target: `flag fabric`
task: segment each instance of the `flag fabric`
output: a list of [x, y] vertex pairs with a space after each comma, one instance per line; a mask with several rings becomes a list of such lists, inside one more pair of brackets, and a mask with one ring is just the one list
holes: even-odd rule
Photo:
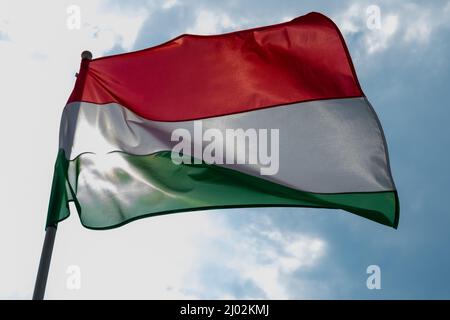
[[134, 52], [82, 61], [74, 89], [64, 109], [61, 122], [59, 151], [55, 167], [47, 224], [53, 225], [69, 216], [68, 202], [73, 201], [84, 227], [95, 229], [113, 228], [143, 217], [186, 211], [220, 208], [253, 207], [304, 207], [341, 209], [395, 228], [398, 224], [399, 208], [397, 193], [390, 170], [387, 148], [382, 128], [375, 112], [361, 89], [347, 48], [340, 32], [332, 21], [320, 13], [311, 13], [285, 23], [219, 35], [203, 36], [185, 34], [158, 46]]

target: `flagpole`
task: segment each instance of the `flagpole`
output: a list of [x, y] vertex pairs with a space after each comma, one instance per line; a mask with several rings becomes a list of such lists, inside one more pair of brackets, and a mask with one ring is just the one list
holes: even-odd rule
[[[44, 242], [40, 259], [40, 261], [37, 275], [35, 285], [32, 300], [43, 300], [44, 298], [46, 286], [51, 260], [57, 228], [56, 224], [53, 226], [47, 226], [46, 231]], [[81, 53], [82, 63], [83, 65], [83, 60], [88, 63], [92, 58], [92, 53], [89, 51], [84, 51]]]
[[46, 228], [46, 232], [43, 246], [39, 266], [36, 281], [33, 294], [33, 300], [43, 300], [44, 298], [45, 291], [49, 270], [52, 254], [55, 239], [57, 228], [56, 224], [55, 226], [49, 226]]

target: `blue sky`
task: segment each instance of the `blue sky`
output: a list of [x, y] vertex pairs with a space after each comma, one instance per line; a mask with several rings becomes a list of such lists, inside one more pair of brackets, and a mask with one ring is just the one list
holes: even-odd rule
[[[449, 157], [450, 129], [447, 123], [450, 118], [450, 1], [221, 1], [101, 1], [62, 1], [56, 5], [50, 1], [28, 4], [27, 10], [13, 0], [0, 3], [0, 84], [4, 106], [0, 138], [5, 154], [1, 157], [0, 208], [3, 222], [0, 228], [0, 250], [7, 259], [0, 266], [0, 298], [30, 298], [33, 287], [42, 241], [53, 164], [56, 156], [59, 120], [63, 106], [72, 88], [81, 50], [90, 49], [95, 57], [145, 48], [168, 40], [182, 33], [213, 34], [281, 22], [312, 11], [319, 11], [331, 17], [343, 32], [363, 88], [381, 120], [389, 146], [391, 165], [401, 204], [400, 224], [397, 231], [342, 211], [310, 209], [242, 209], [189, 213], [145, 219], [111, 231], [97, 232], [83, 229], [75, 214], [59, 226], [47, 294], [49, 298], [321, 298], [329, 299], [450, 298], [450, 233], [450, 211], [445, 201], [450, 185]], [[380, 265], [382, 290], [368, 290], [366, 268], [370, 265]], [[66, 25], [68, 7], [74, 3], [81, 9], [81, 29], [69, 30]], [[81, 287], [77, 290], [67, 289], [68, 267], [77, 265], [81, 272]], [[367, 8], [374, 5], [380, 9], [380, 28], [367, 28]]]

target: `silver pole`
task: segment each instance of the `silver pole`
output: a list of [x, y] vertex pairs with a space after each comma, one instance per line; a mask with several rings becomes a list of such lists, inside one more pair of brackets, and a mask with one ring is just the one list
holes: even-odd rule
[[[49, 270], [52, 254], [56, 233], [57, 227], [56, 225], [54, 226], [48, 226], [46, 229], [46, 233], [42, 251], [40, 260], [39, 267], [34, 290], [33, 296], [33, 300], [44, 300], [45, 291]], [[86, 50], [81, 53], [82, 60], [90, 61], [92, 58], [92, 53]]]
[[43, 246], [37, 276], [33, 296], [33, 300], [44, 300], [45, 291], [49, 270], [52, 254], [57, 227], [55, 226], [47, 226], [46, 231], [45, 238]]

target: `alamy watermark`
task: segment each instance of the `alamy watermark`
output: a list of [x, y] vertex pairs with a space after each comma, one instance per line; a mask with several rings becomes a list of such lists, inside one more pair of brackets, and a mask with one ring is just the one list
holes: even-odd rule
[[67, 17], [66, 21], [66, 25], [69, 30], [79, 30], [81, 27], [81, 8], [77, 5], [71, 5], [66, 8]]
[[377, 5], [371, 5], [366, 8], [367, 21], [366, 19], [366, 25], [369, 30], [380, 30], [381, 28], [381, 10], [379, 6]]
[[261, 129], [249, 128], [245, 130], [241, 128], [220, 130], [213, 128], [209, 128], [203, 131], [203, 124], [201, 120], [196, 120], [194, 123], [193, 138], [190, 131], [184, 128], [175, 129], [172, 133], [171, 137], [171, 141], [178, 142], [172, 149], [172, 161], [178, 165], [182, 163], [187, 164], [200, 164], [204, 162], [208, 164], [246, 164], [259, 166], [261, 175], [274, 175], [278, 173], [279, 167], [279, 129]]
[[369, 276], [366, 281], [366, 285], [369, 290], [371, 290], [375, 289], [380, 290], [381, 288], [381, 270], [379, 266], [377, 265], [369, 265], [366, 270], [366, 273], [370, 275]]
[[66, 280], [66, 288], [69, 290], [79, 290], [81, 287], [81, 268], [77, 265], [71, 265], [67, 267], [66, 272], [68, 276]]

